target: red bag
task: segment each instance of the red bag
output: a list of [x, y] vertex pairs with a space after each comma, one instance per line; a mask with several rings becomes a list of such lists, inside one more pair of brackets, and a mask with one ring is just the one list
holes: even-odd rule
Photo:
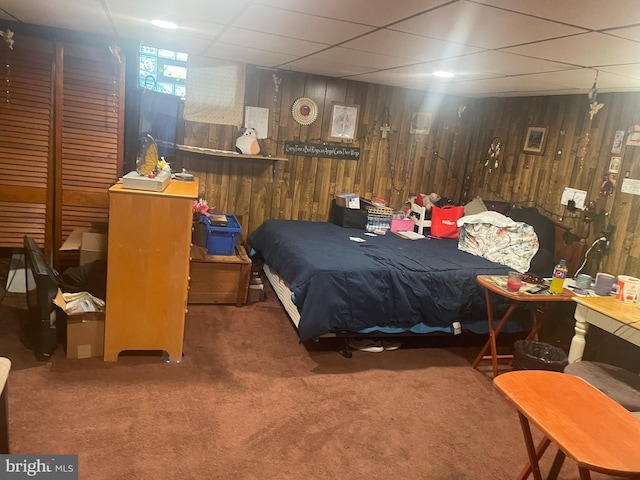
[[464, 206], [459, 206], [446, 205], [442, 208], [433, 206], [431, 210], [431, 235], [435, 237], [457, 239], [458, 237], [459, 228], [456, 221], [464, 215]]

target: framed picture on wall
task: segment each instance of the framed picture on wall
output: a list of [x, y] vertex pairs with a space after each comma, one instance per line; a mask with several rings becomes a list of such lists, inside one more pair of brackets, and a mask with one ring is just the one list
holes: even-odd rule
[[346, 105], [338, 103], [334, 103], [332, 109], [330, 129], [329, 136], [330, 140], [335, 141], [351, 142], [355, 140], [357, 131], [358, 118], [359, 110], [359, 106], [355, 105]]
[[547, 132], [547, 127], [540, 127], [530, 126], [527, 130], [524, 143], [523, 152], [533, 154], [542, 155], [544, 152], [546, 142]]

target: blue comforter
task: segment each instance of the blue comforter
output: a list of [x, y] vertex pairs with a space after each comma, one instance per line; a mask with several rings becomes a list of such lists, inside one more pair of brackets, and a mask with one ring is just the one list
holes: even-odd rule
[[[416, 324], [423, 323], [439, 330], [452, 331], [452, 322], [461, 322], [463, 329], [466, 323], [486, 319], [485, 293], [475, 280], [476, 275], [485, 274], [505, 275], [510, 268], [458, 250], [457, 240], [437, 239], [406, 240], [390, 232], [383, 236], [369, 237], [361, 230], [344, 228], [330, 223], [287, 220], [268, 220], [249, 236], [248, 242], [290, 285], [294, 295], [294, 301], [301, 315], [298, 331], [301, 341], [313, 339], [325, 334], [343, 331], [358, 332], [375, 327], [394, 327], [409, 331]], [[351, 236], [366, 240], [360, 243], [350, 240]]]

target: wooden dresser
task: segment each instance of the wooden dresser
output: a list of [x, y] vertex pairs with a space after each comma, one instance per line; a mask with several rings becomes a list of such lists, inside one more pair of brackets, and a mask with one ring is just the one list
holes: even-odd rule
[[126, 189], [119, 183], [109, 189], [109, 234], [104, 356], [104, 361], [116, 361], [120, 352], [127, 350], [161, 350], [167, 352], [170, 361], [180, 361], [182, 356], [185, 316], [187, 307], [193, 200], [198, 197], [198, 179], [193, 182], [172, 181], [163, 192], [154, 192]]

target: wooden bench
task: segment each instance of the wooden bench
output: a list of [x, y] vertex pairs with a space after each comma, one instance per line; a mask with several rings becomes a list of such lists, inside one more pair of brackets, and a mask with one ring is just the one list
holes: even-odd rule
[[[537, 370], [524, 370], [504, 373], [493, 380], [495, 386], [517, 409], [530, 462], [519, 474], [518, 479], [526, 479], [532, 472], [535, 480], [542, 480], [538, 461], [550, 443], [554, 442], [559, 447], [559, 453], [551, 469], [550, 479], [556, 477], [565, 454], [577, 464], [581, 480], [590, 480], [590, 471], [625, 477], [635, 477], [640, 475], [640, 419], [579, 377], [557, 372]], [[534, 445], [530, 427], [530, 422], [545, 435], [536, 449]]]

